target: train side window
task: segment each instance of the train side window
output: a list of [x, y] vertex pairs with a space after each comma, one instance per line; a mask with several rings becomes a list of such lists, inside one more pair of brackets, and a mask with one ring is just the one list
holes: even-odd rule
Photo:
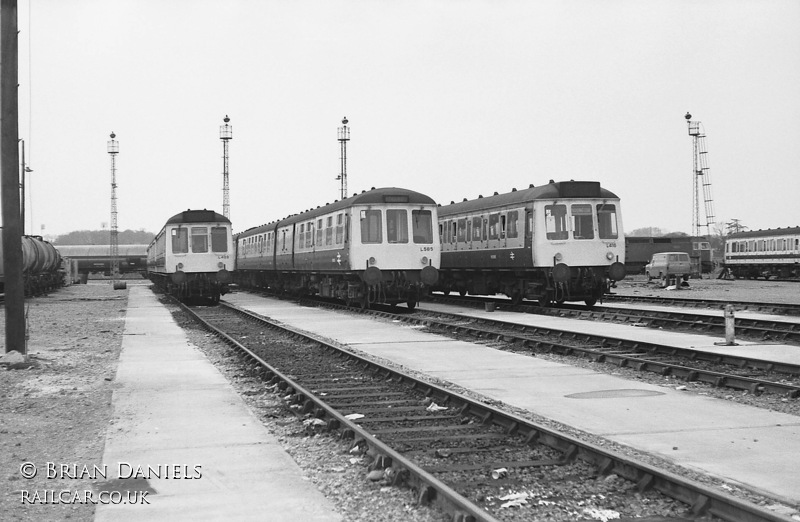
[[361, 228], [361, 242], [365, 244], [368, 243], [382, 243], [382, 214], [380, 210], [362, 210], [360, 214]]
[[413, 242], [417, 244], [433, 244], [433, 225], [432, 214], [430, 210], [412, 210], [412, 232]]
[[449, 239], [450, 243], [454, 243], [456, 242], [457, 234], [457, 220], [453, 220], [449, 222], [450, 230], [449, 235]]
[[444, 232], [443, 234], [444, 227], [442, 223], [440, 223], [438, 224], [439, 230], [440, 244], [445, 242], [445, 241]]
[[500, 239], [504, 239], [506, 237], [507, 225], [507, 215], [505, 214], [500, 214], [499, 231], [499, 235]]
[[182, 228], [176, 228], [172, 230], [172, 252], [176, 254], [181, 253], [188, 253], [188, 229]]
[[324, 231], [323, 226], [323, 222], [322, 218], [317, 219], [316, 228], [316, 240], [315, 244], [318, 246], [322, 246], [323, 244], [323, 233]]
[[507, 230], [506, 234], [508, 238], [518, 238], [518, 211], [512, 211], [508, 213]]
[[466, 218], [462, 218], [457, 220], [457, 234], [456, 241], [460, 243], [466, 242]]
[[496, 214], [490, 214], [489, 219], [489, 240], [497, 239], [499, 234], [498, 228], [499, 218], [499, 214], [495, 213]]
[[335, 244], [342, 244], [343, 242], [344, 231], [343, 220], [343, 213], [339, 213], [336, 217], [336, 221]]
[[387, 209], [386, 213], [387, 219], [387, 241], [390, 243], [408, 243], [408, 222], [407, 211], [404, 209]]
[[[211, 236], [212, 252], [227, 252], [228, 248], [228, 231], [226, 227], [220, 226], [215, 226], [211, 228]], [[261, 247], [261, 241], [260, 244]]]
[[597, 204], [598, 227], [599, 237], [602, 239], [618, 239], [616, 209], [614, 204]]
[[333, 231], [334, 233], [333, 224], [333, 216], [329, 216], [326, 220], [325, 239], [325, 245], [329, 245], [333, 244]]
[[566, 218], [566, 205], [561, 204], [545, 205], [545, 216], [546, 236], [548, 240], [564, 240], [568, 238], [568, 234]]
[[191, 248], [193, 253], [204, 253], [208, 252], [208, 231], [206, 227], [191, 227]]
[[593, 239], [594, 237], [592, 210], [591, 204], [573, 204], [571, 207], [573, 230], [573, 239]]
[[473, 222], [472, 227], [472, 241], [480, 241], [482, 238], [482, 217], [478, 216], [472, 218]]
[[305, 224], [300, 224], [299, 230], [297, 238], [298, 249], [302, 249], [305, 245]]

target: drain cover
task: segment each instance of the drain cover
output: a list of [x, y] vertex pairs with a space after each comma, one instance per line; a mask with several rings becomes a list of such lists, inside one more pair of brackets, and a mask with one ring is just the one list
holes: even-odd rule
[[582, 399], [615, 398], [643, 397], [661, 395], [665, 393], [651, 390], [633, 389], [618, 389], [614, 390], [601, 390], [589, 392], [585, 392], [566, 395], [567, 398]]

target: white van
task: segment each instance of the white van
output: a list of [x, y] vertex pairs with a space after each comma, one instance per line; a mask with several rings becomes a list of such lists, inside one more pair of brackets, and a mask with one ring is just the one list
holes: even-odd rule
[[684, 280], [688, 280], [691, 274], [691, 263], [688, 253], [680, 252], [665, 252], [654, 254], [650, 263], [645, 266], [645, 271], [648, 281], [654, 278], [665, 279], [670, 276], [681, 276]]

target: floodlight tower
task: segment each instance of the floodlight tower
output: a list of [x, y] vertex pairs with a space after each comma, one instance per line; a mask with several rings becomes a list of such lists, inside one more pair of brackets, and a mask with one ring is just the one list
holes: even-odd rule
[[[706, 136], [701, 122], [691, 120], [692, 116], [688, 111], [685, 116], [688, 126], [688, 133], [693, 139], [693, 213], [692, 232], [695, 237], [701, 237], [700, 228], [705, 227], [706, 235], [711, 235], [711, 227], [714, 222], [714, 214], [710, 172], [707, 163], [707, 151], [705, 141]], [[705, 224], [701, 222], [700, 211], [701, 190], [703, 195], [705, 215]]]
[[111, 164], [111, 208], [110, 249], [111, 265], [112, 281], [115, 282], [119, 279], [119, 260], [118, 258], [119, 252], [117, 220], [116, 181], [116, 166], [115, 162], [116, 156], [119, 152], [119, 145], [115, 138], [116, 134], [112, 131], [110, 135], [111, 140], [107, 142], [107, 151], [110, 156]]
[[343, 126], [338, 128], [338, 140], [340, 143], [340, 157], [341, 169], [339, 174], [336, 179], [340, 181], [340, 199], [343, 200], [347, 198], [347, 173], [346, 162], [347, 158], [346, 153], [346, 145], [350, 138], [350, 130], [347, 125], [349, 120], [345, 117], [342, 120]]
[[220, 138], [223, 143], [223, 215], [230, 220], [229, 181], [229, 177], [228, 162], [229, 158], [228, 153], [228, 146], [229, 142], [232, 138], [232, 126], [229, 124], [230, 118], [226, 115], [224, 119], [224, 125], [220, 127]]

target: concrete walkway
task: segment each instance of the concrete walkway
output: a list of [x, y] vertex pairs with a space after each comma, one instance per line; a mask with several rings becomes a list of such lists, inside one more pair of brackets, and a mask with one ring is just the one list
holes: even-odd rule
[[130, 290], [123, 342], [113, 395], [114, 417], [108, 431], [103, 459], [108, 482], [97, 487], [98, 491], [119, 491], [105, 498], [123, 501], [115, 505], [97, 505], [95, 521], [145, 520], [152, 521], [208, 520], [341, 521], [340, 517], [324, 496], [302, 476], [302, 471], [246, 406], [224, 377], [187, 339], [184, 333], [148, 288], [132, 286]]

